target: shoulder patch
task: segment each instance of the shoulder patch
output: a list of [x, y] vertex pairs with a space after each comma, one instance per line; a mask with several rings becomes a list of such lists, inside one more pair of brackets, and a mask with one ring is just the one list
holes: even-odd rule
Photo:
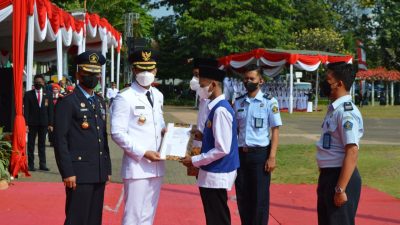
[[122, 93], [128, 90], [129, 90], [130, 87], [127, 87], [119, 91], [119, 93]]
[[344, 111], [352, 111], [353, 109], [352, 103], [350, 102], [345, 102], [343, 106], [344, 106]]
[[351, 130], [353, 127], [353, 123], [349, 121], [346, 121], [343, 126], [345, 130]]
[[272, 112], [275, 114], [279, 112], [279, 110], [277, 106], [275, 104], [272, 108]]
[[263, 97], [269, 100], [270, 100], [274, 97], [270, 94], [264, 94]]
[[244, 98], [247, 94], [247, 93], [241, 96], [234, 99], [238, 100]]

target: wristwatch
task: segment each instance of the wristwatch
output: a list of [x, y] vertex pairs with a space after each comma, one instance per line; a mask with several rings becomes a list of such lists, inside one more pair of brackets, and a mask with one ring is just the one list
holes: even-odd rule
[[335, 189], [335, 193], [339, 193], [337, 194], [341, 193], [344, 193], [346, 191], [344, 189], [338, 186], [336, 186]]

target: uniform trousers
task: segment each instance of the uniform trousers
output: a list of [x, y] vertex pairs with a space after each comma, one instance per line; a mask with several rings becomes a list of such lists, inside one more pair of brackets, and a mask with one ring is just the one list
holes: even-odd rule
[[341, 172], [341, 168], [322, 168], [319, 177], [317, 191], [318, 198], [317, 202], [318, 220], [318, 225], [354, 225], [356, 213], [360, 197], [361, 189], [361, 177], [356, 167], [350, 179], [345, 191], [347, 195], [348, 200], [345, 204], [340, 207], [336, 207], [334, 204], [335, 187]]
[[237, 201], [241, 222], [242, 225], [264, 225], [268, 224], [269, 215], [269, 211], [270, 191], [269, 193], [270, 186], [271, 174], [265, 171], [265, 163], [269, 156], [270, 151], [268, 147], [261, 148], [263, 147], [247, 152], [239, 151], [240, 167], [237, 171], [237, 177], [235, 182]]
[[158, 203], [163, 177], [151, 177], [153, 178], [135, 179], [124, 179], [124, 194], [125, 206], [122, 225], [152, 225], [154, 220]]
[[31, 169], [32, 168], [34, 167], [34, 150], [35, 146], [36, 136], [38, 136], [38, 147], [39, 163], [39, 167], [41, 168], [45, 168], [46, 166], [46, 160], [45, 145], [47, 130], [47, 126], [29, 126], [28, 139], [28, 165]]
[[206, 225], [231, 225], [231, 220], [229, 208], [227, 204], [227, 189], [219, 189], [199, 187], [201, 197], [206, 219]]
[[104, 197], [105, 183], [96, 183], [94, 184], [77, 184], [76, 189], [66, 188], [66, 208], [65, 206], [66, 219], [64, 225], [102, 225], [102, 216]]

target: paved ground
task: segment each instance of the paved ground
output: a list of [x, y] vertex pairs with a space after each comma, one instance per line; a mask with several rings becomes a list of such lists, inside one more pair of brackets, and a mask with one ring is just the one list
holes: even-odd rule
[[[47, 225], [62, 224], [64, 217], [65, 194], [61, 183], [15, 182], [13, 186], [5, 191], [0, 191], [0, 212], [1, 224], [26, 225]], [[269, 225], [313, 225], [317, 224], [315, 185], [309, 185], [271, 184], [271, 197], [269, 221]], [[154, 225], [205, 225], [205, 219], [198, 189], [195, 185], [180, 185], [164, 184], [161, 190], [160, 199], [155, 218]], [[371, 188], [363, 187], [362, 194], [356, 218], [356, 224], [369, 225], [391, 225], [400, 224], [400, 200]], [[123, 200], [123, 185], [114, 183], [107, 186], [103, 211], [103, 225], [115, 225], [120, 224], [124, 207]], [[234, 189], [228, 193], [228, 204], [231, 213], [232, 225], [240, 224]]]
[[[280, 145], [291, 144], [313, 144], [319, 137], [319, 132], [323, 118], [306, 116], [302, 117], [298, 116], [292, 116], [288, 114], [282, 114], [284, 126], [280, 130]], [[397, 119], [364, 119], [365, 129], [365, 135], [360, 144], [377, 144], [400, 145], [400, 129], [398, 129], [400, 125], [400, 117]], [[49, 172], [40, 171], [36, 172], [32, 172], [32, 177], [28, 178], [20, 178], [19, 181], [40, 182], [56, 182], [61, 181], [55, 162], [54, 157], [53, 148], [47, 146], [46, 150], [47, 154], [48, 167], [52, 170]], [[166, 122], [177, 122], [196, 123], [197, 111], [189, 107], [178, 107], [166, 106], [164, 115]], [[194, 178], [186, 176], [186, 169], [177, 162], [171, 161], [167, 161], [167, 175], [165, 178], [165, 183], [176, 184], [194, 184]], [[113, 171], [113, 180], [116, 182], [122, 182], [119, 173], [122, 155], [122, 150], [109, 138]]]

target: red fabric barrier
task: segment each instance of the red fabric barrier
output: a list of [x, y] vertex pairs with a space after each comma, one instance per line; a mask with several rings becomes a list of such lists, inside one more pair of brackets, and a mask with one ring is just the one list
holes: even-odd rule
[[28, 10], [27, 9], [27, 1], [15, 0], [13, 2], [13, 19], [12, 42], [12, 51], [14, 87], [14, 95], [16, 115], [15, 117], [12, 144], [13, 153], [12, 151], [10, 170], [13, 177], [17, 176], [20, 170], [25, 173], [26, 176], [30, 176], [28, 171], [25, 147], [26, 147], [26, 129], [25, 120], [23, 114], [23, 101], [22, 97], [23, 93], [22, 82], [23, 76], [25, 48], [26, 28]]

